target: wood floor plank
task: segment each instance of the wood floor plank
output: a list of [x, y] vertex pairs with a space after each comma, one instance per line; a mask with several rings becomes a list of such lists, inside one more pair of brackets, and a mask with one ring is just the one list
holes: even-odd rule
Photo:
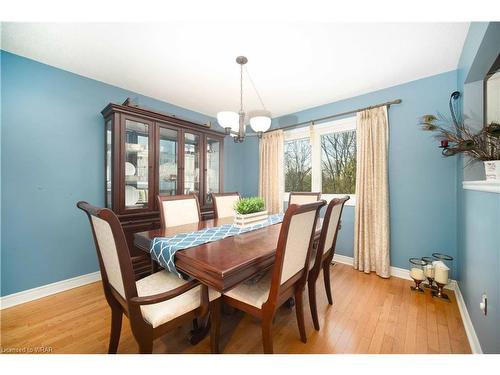
[[[304, 344], [300, 340], [294, 309], [283, 307], [278, 310], [273, 330], [275, 353], [471, 353], [454, 294], [450, 291], [451, 303], [431, 298], [429, 293], [418, 295], [410, 290], [411, 281], [395, 278], [383, 279], [373, 274], [367, 275], [340, 263], [331, 268], [332, 289], [334, 301], [334, 306], [328, 305], [321, 274], [317, 286], [318, 311], [321, 331], [314, 331], [309, 311], [307, 292], [304, 296], [305, 320], [308, 343]], [[104, 298], [100, 281], [35, 301], [2, 310], [0, 317], [1, 323], [1, 346], [3, 350], [44, 346], [51, 348], [51, 353], [106, 353], [108, 344], [110, 325], [110, 310]], [[260, 321], [236, 310], [235, 314], [222, 314], [221, 347], [224, 353], [262, 353]], [[155, 341], [154, 353], [210, 353], [209, 337], [194, 346], [190, 345], [187, 338], [191, 325], [184, 325]], [[122, 324], [122, 330], [118, 353], [138, 353], [138, 347], [131, 333], [129, 322], [125, 317]]]

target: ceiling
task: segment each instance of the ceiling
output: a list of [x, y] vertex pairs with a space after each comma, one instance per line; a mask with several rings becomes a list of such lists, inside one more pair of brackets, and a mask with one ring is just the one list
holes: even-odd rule
[[[267, 108], [274, 117], [347, 98], [436, 74], [456, 69], [469, 24], [465, 23], [229, 23], [2, 23], [2, 49], [72, 72], [212, 116], [222, 110], [239, 110], [239, 68], [235, 61], [236, 55], [248, 56], [247, 68]], [[247, 111], [262, 108], [248, 78], [244, 75], [244, 105]]]

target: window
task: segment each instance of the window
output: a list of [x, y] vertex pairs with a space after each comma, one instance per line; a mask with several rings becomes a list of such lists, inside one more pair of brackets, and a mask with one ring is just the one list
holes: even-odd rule
[[349, 118], [298, 129], [293, 129], [284, 133], [284, 182], [285, 194], [294, 191], [321, 191], [323, 198], [328, 200], [337, 196], [351, 195], [351, 200], [347, 202], [351, 205], [355, 205], [356, 165], [356, 117]]
[[329, 194], [355, 194], [356, 172], [356, 134], [355, 130], [346, 131], [327, 134], [320, 136], [321, 152], [321, 169], [322, 193]]
[[303, 138], [287, 141], [285, 141], [284, 148], [284, 162], [285, 184], [285, 191], [311, 191], [312, 176], [311, 153], [311, 146], [308, 138]]

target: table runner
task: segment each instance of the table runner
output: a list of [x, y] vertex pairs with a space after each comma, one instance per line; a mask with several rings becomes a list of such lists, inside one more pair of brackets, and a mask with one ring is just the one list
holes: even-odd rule
[[151, 258], [159, 263], [164, 268], [180, 277], [182, 277], [175, 267], [175, 254], [177, 251], [219, 240], [232, 236], [238, 235], [282, 222], [284, 214], [275, 214], [268, 217], [266, 221], [246, 227], [242, 228], [234, 224], [226, 224], [216, 227], [208, 228], [198, 231], [184, 233], [180, 233], [174, 236], [168, 237], [155, 237], [152, 242], [150, 249]]

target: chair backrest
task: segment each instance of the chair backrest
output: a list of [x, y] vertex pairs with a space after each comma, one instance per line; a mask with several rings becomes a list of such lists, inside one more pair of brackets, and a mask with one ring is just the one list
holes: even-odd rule
[[160, 211], [161, 223], [162, 228], [166, 228], [176, 226], [199, 222], [201, 217], [199, 203], [197, 195], [193, 194], [189, 194], [187, 195], [182, 195], [166, 196], [158, 195], [158, 203]]
[[290, 192], [288, 205], [295, 204], [303, 204], [308, 203], [315, 202], [320, 200], [321, 193], [319, 192]]
[[109, 302], [110, 294], [116, 298], [116, 294], [112, 292], [111, 287], [125, 301], [137, 295], [133, 270], [128, 247], [124, 233], [120, 222], [114, 212], [106, 208], [100, 208], [93, 206], [86, 202], [80, 201], [76, 205], [87, 214], [91, 227], [100, 266], [101, 276], [106, 296]]
[[344, 205], [350, 199], [349, 195], [342, 198], [335, 198], [331, 200], [327, 207], [323, 221], [322, 229], [318, 245], [314, 267], [319, 266], [320, 268], [323, 255], [324, 254], [335, 248], [338, 231], [339, 230], [341, 217]]
[[228, 217], [234, 216], [235, 211], [234, 206], [236, 202], [240, 199], [240, 194], [237, 192], [233, 192], [229, 193], [212, 193], [212, 199], [214, 207], [215, 218], [219, 218]]
[[324, 200], [301, 205], [293, 204], [286, 211], [282, 224], [278, 241], [274, 266], [271, 288], [269, 298], [277, 298], [279, 289], [282, 285], [299, 281], [305, 282], [307, 275], [312, 246], [316, 229], [316, 225], [320, 210], [326, 203]]

